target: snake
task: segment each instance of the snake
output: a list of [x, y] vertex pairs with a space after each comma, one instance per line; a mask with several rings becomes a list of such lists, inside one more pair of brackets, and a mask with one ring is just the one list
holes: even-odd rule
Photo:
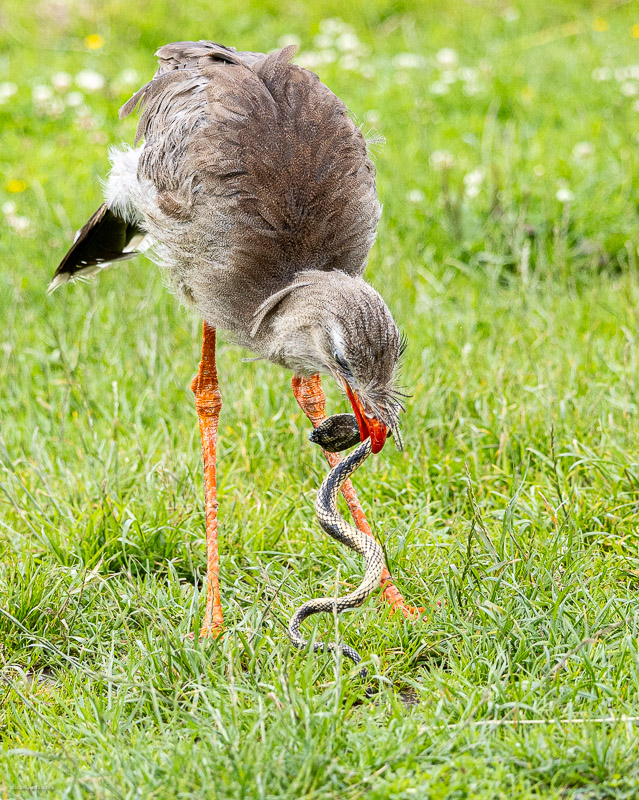
[[[364, 576], [358, 587], [349, 594], [339, 597], [325, 597], [308, 600], [295, 611], [290, 620], [288, 630], [290, 640], [296, 648], [303, 649], [308, 646], [308, 640], [301, 635], [300, 626], [309, 616], [319, 613], [337, 614], [361, 606], [374, 590], [379, 587], [384, 564], [384, 557], [381, 547], [375, 539], [346, 522], [337, 510], [337, 499], [342, 486], [371, 454], [371, 440], [366, 439], [329, 471], [318, 491], [315, 503], [315, 513], [320, 526], [331, 537], [363, 556], [365, 564]], [[360, 441], [359, 430], [355, 416], [350, 414], [338, 414], [327, 418], [309, 435], [309, 439], [328, 452], [340, 452]], [[361, 660], [359, 653], [350, 645], [316, 641], [313, 645], [313, 652], [339, 650], [357, 665]], [[366, 669], [361, 669], [360, 675], [366, 678]]]

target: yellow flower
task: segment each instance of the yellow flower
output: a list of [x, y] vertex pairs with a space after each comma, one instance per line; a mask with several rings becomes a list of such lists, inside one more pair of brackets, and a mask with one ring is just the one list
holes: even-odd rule
[[84, 41], [87, 48], [91, 50], [98, 50], [102, 48], [104, 44], [104, 38], [99, 34], [91, 34], [86, 37]]
[[11, 179], [6, 185], [7, 190], [12, 193], [20, 193], [24, 191], [27, 187], [26, 181], [19, 179]]
[[609, 23], [604, 19], [600, 17], [596, 17], [592, 24], [592, 27], [595, 32], [603, 32], [609, 29]]
[[639, 24], [633, 24], [631, 27], [631, 34], [632, 38], [634, 38], [639, 39]]

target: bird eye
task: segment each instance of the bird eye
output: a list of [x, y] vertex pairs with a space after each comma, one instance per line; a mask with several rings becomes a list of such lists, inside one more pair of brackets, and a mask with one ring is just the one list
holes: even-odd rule
[[350, 369], [344, 359], [336, 352], [334, 352], [334, 358], [337, 364], [345, 373], [350, 374]]

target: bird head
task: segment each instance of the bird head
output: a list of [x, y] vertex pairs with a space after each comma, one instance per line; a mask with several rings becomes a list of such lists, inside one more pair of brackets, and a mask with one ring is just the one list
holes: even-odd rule
[[[331, 375], [346, 393], [357, 419], [362, 441], [370, 437], [374, 454], [381, 450], [390, 431], [399, 450], [402, 444], [399, 428], [399, 415], [403, 408], [401, 400], [403, 396], [396, 387], [397, 369], [405, 345], [392, 315], [379, 293], [362, 279], [337, 272], [310, 271], [297, 274], [295, 284], [280, 291], [280, 295], [269, 308], [270, 353], [266, 357], [291, 368], [297, 374], [308, 375], [318, 372]], [[266, 304], [262, 304], [256, 315], [257, 322], [254, 331], [261, 325]]]

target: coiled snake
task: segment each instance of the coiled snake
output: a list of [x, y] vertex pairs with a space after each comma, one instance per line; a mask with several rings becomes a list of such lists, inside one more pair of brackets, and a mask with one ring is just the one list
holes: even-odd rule
[[[324, 531], [339, 542], [346, 545], [365, 558], [365, 575], [358, 588], [344, 597], [328, 597], [309, 600], [296, 610], [289, 623], [288, 633], [293, 645], [298, 648], [305, 648], [309, 642], [300, 634], [300, 625], [307, 617], [320, 612], [337, 614], [360, 606], [379, 585], [384, 565], [383, 551], [376, 540], [345, 521], [337, 511], [337, 498], [342, 485], [363, 463], [371, 453], [371, 442], [368, 438], [330, 471], [319, 488], [315, 505], [317, 520]], [[354, 414], [340, 414], [328, 418], [309, 435], [310, 441], [320, 444], [326, 451], [337, 452], [345, 449], [359, 441], [359, 431]], [[313, 648], [314, 652], [326, 650], [333, 651], [337, 648], [357, 665], [361, 659], [359, 653], [349, 645], [315, 642]], [[364, 678], [366, 671], [360, 672]]]

